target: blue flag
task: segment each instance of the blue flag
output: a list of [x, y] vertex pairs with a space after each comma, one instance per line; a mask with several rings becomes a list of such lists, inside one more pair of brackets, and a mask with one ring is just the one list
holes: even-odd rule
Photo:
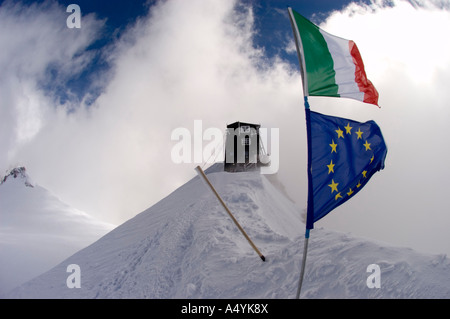
[[310, 195], [308, 203], [307, 223], [306, 228], [311, 230], [315, 222], [357, 194], [367, 183], [374, 173], [384, 168], [384, 163], [387, 152], [387, 148], [380, 129], [374, 121], [362, 123], [347, 119], [325, 115], [308, 110], [310, 118], [310, 165], [309, 169], [312, 183], [309, 187], [312, 192], [312, 204]]

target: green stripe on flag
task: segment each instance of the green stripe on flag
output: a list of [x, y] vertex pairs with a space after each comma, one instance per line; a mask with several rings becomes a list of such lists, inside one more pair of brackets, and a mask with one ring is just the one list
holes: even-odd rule
[[322, 96], [341, 97], [338, 93], [338, 86], [335, 81], [335, 76], [334, 63], [326, 42], [318, 27], [296, 12], [292, 10], [295, 22], [300, 35], [303, 48], [305, 62], [306, 66], [308, 89], [309, 95], [314, 96]]

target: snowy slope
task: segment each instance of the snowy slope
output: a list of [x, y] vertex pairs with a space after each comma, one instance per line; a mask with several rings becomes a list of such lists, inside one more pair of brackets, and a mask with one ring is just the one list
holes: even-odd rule
[[12, 169], [2, 180], [0, 186], [0, 295], [46, 271], [74, 253], [90, 244], [114, 228], [114, 225], [103, 223], [78, 210], [73, 208], [62, 202], [47, 190], [40, 186], [33, 183], [27, 174], [24, 167]]
[[[210, 192], [198, 177], [193, 179], [153, 206], [115, 229], [91, 245], [73, 255], [46, 273], [13, 290], [8, 297], [16, 298], [295, 298], [302, 254], [304, 226], [298, 209], [262, 175], [255, 173], [232, 173], [220, 172], [220, 166], [215, 165], [209, 172], [208, 177], [255, 244], [266, 258], [266, 262], [262, 262]], [[450, 298], [450, 263], [446, 256], [421, 254], [406, 248], [398, 248], [337, 232], [321, 229], [312, 230], [302, 298]], [[366, 282], [369, 274], [366, 267], [371, 264], [378, 264], [381, 269], [381, 288], [368, 288]], [[66, 282], [68, 276], [67, 265], [79, 264], [81, 288], [68, 288]]]

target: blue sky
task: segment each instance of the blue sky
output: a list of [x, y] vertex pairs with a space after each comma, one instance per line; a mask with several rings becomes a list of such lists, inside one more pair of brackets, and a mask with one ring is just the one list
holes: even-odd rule
[[[446, 163], [450, 151], [442, 145], [442, 139], [450, 134], [449, 119], [450, 44], [439, 36], [450, 32], [450, 1], [433, 0], [317, 1], [258, 1], [200, 0], [134, 1], [49, 1], [0, 1], [0, 117], [2, 121], [0, 128], [0, 172], [18, 165], [25, 166], [33, 179], [73, 206], [107, 222], [120, 224], [152, 205], [194, 176], [197, 163], [175, 164], [170, 157], [175, 141], [170, 137], [173, 131], [181, 127], [193, 131], [194, 121], [202, 120], [203, 130], [210, 128], [224, 129], [227, 123], [238, 121], [260, 123], [263, 127], [280, 129], [280, 167], [278, 175], [301, 212], [306, 202], [306, 140], [301, 80], [287, 9], [288, 4], [332, 34], [355, 41], [362, 55], [368, 76], [380, 93], [380, 109], [347, 99], [310, 98], [310, 106], [316, 111], [362, 121], [375, 120], [381, 128], [388, 147], [385, 169], [374, 177], [357, 196], [334, 211], [316, 225], [348, 232], [430, 252], [450, 252], [448, 228], [450, 222], [446, 193], [450, 170]], [[71, 3], [79, 4], [82, 14], [81, 29], [68, 29], [66, 6]]]
[[[102, 87], [92, 85], [93, 75], [102, 72], [107, 72], [111, 66], [109, 62], [104, 59], [104, 55], [107, 48], [120, 38], [128, 28], [135, 23], [137, 19], [145, 17], [157, 1], [132, 0], [128, 1], [121, 0], [103, 1], [81, 0], [77, 1], [67, 0], [60, 0], [56, 2], [65, 7], [73, 3], [80, 5], [82, 15], [95, 14], [96, 18], [104, 21], [101, 36], [86, 48], [94, 54], [90, 63], [80, 74], [67, 78], [65, 83], [60, 83], [58, 78], [54, 74], [58, 72], [56, 68], [50, 71], [47, 78], [47, 82], [43, 84], [43, 88], [57, 93], [61, 103], [65, 103], [67, 99], [76, 98], [67, 94], [67, 89], [76, 94], [79, 101], [89, 93], [93, 95], [89, 100], [90, 104], [101, 93]], [[283, 48], [285, 40], [292, 34], [286, 9], [289, 5], [319, 25], [333, 10], [339, 10], [352, 1], [348, 0], [322, 0], [316, 1], [302, 0], [292, 1], [246, 0], [241, 3], [252, 6], [255, 17], [255, 27], [257, 32], [253, 40], [253, 46], [264, 48], [266, 57], [271, 58], [278, 56], [294, 64], [298, 63], [296, 56], [285, 52]], [[21, 1], [27, 5], [46, 3], [47, 1]], [[12, 1], [19, 3], [20, 1]]]

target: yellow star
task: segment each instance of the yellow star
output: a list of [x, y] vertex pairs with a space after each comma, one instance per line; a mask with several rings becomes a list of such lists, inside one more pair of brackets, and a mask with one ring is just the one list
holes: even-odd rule
[[339, 129], [334, 131], [338, 134], [338, 138], [342, 137], [343, 138], [344, 138], [343, 131], [339, 128], [337, 128]]
[[367, 171], [365, 169], [362, 173], [363, 177], [366, 178]]
[[374, 157], [373, 155], [370, 161], [370, 163], [372, 163], [374, 159]]
[[363, 133], [360, 129], [360, 127], [356, 133], [358, 137], [356, 138], [358, 139], [362, 139], [362, 135]]
[[333, 179], [332, 178], [332, 183], [327, 186], [331, 187], [331, 193], [335, 192], [334, 191], [338, 192], [338, 191], [337, 187], [339, 183], [335, 183]]
[[347, 195], [350, 196], [355, 192], [350, 188], [349, 189], [349, 193], [348, 191]]
[[362, 187], [361, 186], [360, 180], [356, 186], [358, 188]]
[[370, 146], [371, 144], [367, 142], [367, 139], [364, 145], [363, 143], [364, 147], [365, 145], [366, 151], [368, 150], [371, 150]]
[[335, 194], [335, 200], [339, 199], [337, 198], [342, 198], [340, 191], [336, 196]]
[[329, 165], [327, 165], [327, 166], [329, 170], [328, 173], [329, 175], [332, 171], [334, 174], [334, 167], [335, 165], [332, 161], [332, 159]]
[[346, 133], [349, 134], [351, 134], [351, 130], [352, 128], [349, 124], [348, 122], [347, 126], [343, 127], [346, 129]]
[[332, 144], [329, 144], [331, 147], [332, 148], [331, 153], [335, 152], [336, 154], [337, 152], [336, 150], [337, 144], [335, 144], [334, 140], [332, 140]]

